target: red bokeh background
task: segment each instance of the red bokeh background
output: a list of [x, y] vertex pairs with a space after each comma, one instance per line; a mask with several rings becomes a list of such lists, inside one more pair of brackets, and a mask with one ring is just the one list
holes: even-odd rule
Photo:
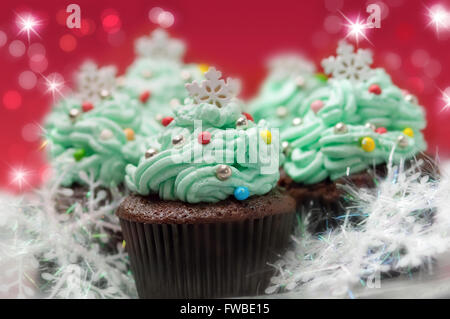
[[[56, 72], [63, 76], [66, 86], [73, 86], [72, 74], [85, 59], [90, 58], [102, 65], [115, 64], [121, 74], [134, 59], [133, 41], [139, 36], [146, 34], [158, 26], [149, 20], [149, 11], [156, 6], [173, 13], [175, 23], [167, 29], [174, 36], [183, 38], [187, 44], [186, 62], [206, 63], [217, 66], [227, 76], [238, 76], [244, 81], [243, 97], [254, 95], [266, 72], [265, 61], [268, 56], [282, 50], [301, 51], [319, 65], [322, 58], [334, 54], [337, 42], [346, 35], [345, 21], [341, 12], [353, 20], [360, 14], [361, 19], [367, 17], [366, 8], [369, 3], [380, 3], [383, 17], [380, 29], [371, 29], [367, 34], [371, 43], [363, 39], [359, 43], [359, 47], [370, 47], [374, 52], [375, 66], [385, 67], [392, 76], [396, 84], [416, 94], [427, 110], [428, 126], [425, 132], [430, 151], [444, 157], [450, 155], [450, 111], [442, 111], [443, 104], [441, 91], [450, 86], [449, 32], [437, 32], [429, 23], [427, 8], [440, 3], [450, 11], [450, 1], [383, 0], [365, 1], [324, 0], [310, 1], [246, 1], [238, 0], [216, 1], [207, 0], [185, 1], [166, 0], [162, 1], [86, 1], [4, 1], [0, 6], [0, 59], [1, 63], [0, 86], [0, 187], [9, 190], [17, 189], [18, 185], [11, 184], [11, 172], [18, 168], [28, 171], [27, 187], [38, 185], [47, 175], [45, 154], [40, 149], [41, 142], [37, 137], [35, 128], [50, 109], [53, 99], [51, 94], [46, 94], [43, 77]], [[39, 36], [31, 34], [29, 43], [26, 34], [19, 34], [15, 14], [31, 13], [41, 22], [38, 28]], [[65, 26], [65, 9], [71, 2], [81, 6], [82, 30], [70, 29]], [[34, 51], [42, 53], [37, 62], [30, 58], [28, 48], [35, 43]], [[23, 72], [32, 70], [39, 82], [33, 86], [33, 73], [29, 83]], [[15, 40], [20, 40], [25, 46], [18, 44]]]

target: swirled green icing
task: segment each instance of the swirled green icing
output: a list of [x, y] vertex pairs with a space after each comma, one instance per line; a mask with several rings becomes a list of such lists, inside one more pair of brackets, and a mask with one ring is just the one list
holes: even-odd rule
[[173, 109], [179, 106], [175, 101], [182, 104], [187, 95], [185, 84], [189, 81], [203, 79], [202, 73], [196, 64], [183, 64], [182, 62], [166, 59], [156, 59], [149, 57], [140, 57], [127, 70], [121, 90], [126, 93], [134, 99], [139, 100], [140, 95], [147, 90], [150, 94], [150, 98], [142, 104], [142, 112], [145, 119], [143, 129], [146, 134], [149, 135], [159, 132], [163, 127], [161, 124], [161, 117], [173, 116]]
[[[251, 195], [263, 195], [270, 191], [276, 184], [279, 178], [278, 165], [265, 174], [262, 168], [269, 166], [274, 159], [278, 159], [279, 153], [279, 146], [274, 141], [271, 145], [264, 144], [268, 152], [261, 154], [252, 160], [252, 146], [262, 145], [261, 131], [267, 124], [263, 121], [256, 125], [250, 120], [245, 130], [237, 129], [235, 125], [236, 121], [241, 116], [241, 104], [234, 100], [222, 108], [207, 103], [195, 104], [188, 104], [176, 110], [174, 120], [159, 136], [161, 147], [157, 154], [149, 158], [142, 158], [137, 166], [127, 165], [126, 183], [132, 191], [145, 195], [156, 192], [163, 200], [179, 200], [191, 203], [206, 202], [216, 202], [224, 199], [233, 194], [236, 187], [242, 186], [247, 187]], [[231, 168], [232, 174], [228, 179], [220, 180], [216, 175], [216, 169], [221, 164], [226, 164]], [[201, 131], [207, 131], [212, 135], [210, 144], [203, 145], [198, 142], [198, 135]], [[186, 142], [181, 146], [174, 146], [171, 139], [177, 135], [182, 135]], [[201, 130], [195, 126], [195, 121], [201, 121]]]
[[[79, 101], [70, 98], [60, 104], [58, 111], [52, 112], [48, 120], [46, 137], [49, 142], [50, 156], [57, 171], [65, 173], [61, 185], [69, 186], [76, 182], [83, 183], [79, 175], [82, 170], [93, 174], [93, 178], [100, 180], [105, 186], [122, 183], [125, 173], [125, 166], [129, 163], [137, 163], [141, 154], [151, 142], [151, 138], [144, 138], [140, 131], [142, 117], [140, 107], [137, 102], [122, 94], [114, 94], [111, 98], [96, 103], [93, 109], [87, 112], [83, 112]], [[68, 113], [72, 109], [80, 110], [79, 116], [75, 120], [70, 119]], [[132, 129], [136, 137], [132, 140], [127, 139], [124, 129]], [[76, 158], [75, 153], [83, 149], [81, 158]], [[101, 136], [106, 132], [106, 136]]]
[[[294, 118], [299, 116], [298, 111], [299, 107], [308, 95], [313, 91], [326, 83], [313, 73], [310, 74], [292, 75], [281, 77], [277, 74], [270, 74], [264, 82], [256, 98], [251, 101], [249, 105], [249, 110], [256, 121], [263, 119], [267, 120], [271, 126], [280, 128], [282, 130], [289, 126]], [[285, 108], [285, 114], [276, 114], [280, 107]], [[302, 84], [298, 85], [299, 78], [301, 78]]]
[[[406, 99], [402, 90], [395, 86], [383, 69], [376, 69], [373, 76], [366, 81], [355, 83], [345, 80], [330, 80], [327, 86], [316, 90], [302, 103], [299, 109], [299, 114], [303, 120], [301, 125], [289, 127], [281, 134], [282, 140], [289, 142], [289, 153], [284, 164], [284, 168], [287, 174], [297, 182], [312, 184], [328, 178], [333, 180], [346, 175], [362, 171], [375, 164], [386, 162], [390, 159], [397, 164], [401, 159], [410, 158], [427, 148], [421, 131], [426, 125], [424, 110], [420, 105]], [[370, 137], [374, 142], [376, 148], [372, 151], [365, 151], [361, 146], [361, 139], [365, 137]], [[310, 107], [311, 103], [317, 100], [323, 101], [323, 107], [315, 114]], [[388, 133], [380, 134], [365, 126], [368, 122], [378, 127], [384, 127]], [[341, 122], [347, 125], [347, 132], [339, 133], [334, 132], [334, 126]], [[370, 92], [369, 87], [374, 84], [378, 85], [382, 91], [379, 95]], [[407, 141], [407, 145], [399, 145], [398, 139], [402, 134]], [[407, 128], [412, 129], [414, 134], [412, 137], [402, 132]]]

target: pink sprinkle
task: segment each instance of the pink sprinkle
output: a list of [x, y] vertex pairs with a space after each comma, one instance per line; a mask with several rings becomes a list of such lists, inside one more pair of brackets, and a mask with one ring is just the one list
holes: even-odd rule
[[323, 108], [324, 104], [322, 100], [316, 100], [310, 104], [312, 105], [310, 106], [313, 112], [316, 113], [321, 109]]

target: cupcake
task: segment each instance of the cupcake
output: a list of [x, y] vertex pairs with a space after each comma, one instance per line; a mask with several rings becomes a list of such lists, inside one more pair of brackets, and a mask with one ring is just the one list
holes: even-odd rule
[[149, 36], [141, 37], [136, 41], [135, 48], [137, 56], [136, 60], [130, 65], [126, 72], [124, 77], [120, 79], [120, 86], [122, 91], [129, 95], [132, 99], [137, 100], [143, 106], [142, 110], [145, 120], [143, 128], [147, 135], [158, 133], [166, 124], [169, 118], [173, 116], [172, 108], [178, 108], [187, 96], [185, 88], [185, 84], [190, 81], [203, 79], [202, 65], [194, 64], [184, 64], [182, 60], [185, 50], [185, 46], [183, 42], [177, 39], [171, 39], [165, 30], [157, 29]]
[[256, 121], [263, 120], [267, 120], [272, 127], [276, 127], [282, 130], [290, 125], [299, 116], [298, 111], [302, 103], [309, 94], [316, 89], [325, 85], [326, 81], [326, 76], [316, 72], [315, 65], [301, 56], [292, 54], [286, 54], [277, 56], [268, 62], [269, 74], [263, 83], [257, 96], [249, 103], [249, 109]]
[[295, 126], [291, 126], [281, 133], [283, 147], [286, 157], [280, 184], [298, 201], [298, 210], [309, 214], [311, 224], [310, 230], [315, 231], [323, 230], [330, 226], [349, 204], [345, 199], [340, 185], [352, 184], [358, 187], [375, 187], [374, 177], [386, 175], [386, 163], [403, 164], [422, 156], [427, 147], [422, 132], [426, 125], [424, 109], [419, 105], [416, 97], [399, 88], [393, 84], [389, 75], [382, 69], [371, 69], [372, 58], [370, 51], [360, 49], [355, 52], [353, 46], [345, 42], [340, 42], [337, 51], [338, 55], [324, 60], [322, 64], [326, 73], [331, 75], [327, 85], [314, 91], [303, 101], [298, 110], [299, 116]]
[[126, 198], [120, 205], [116, 213], [120, 220], [138, 292], [141, 298], [210, 298], [262, 294], [272, 274], [273, 268], [269, 266], [286, 247], [294, 221], [295, 211], [295, 200], [275, 187], [279, 178], [279, 163], [280, 151], [277, 131], [270, 129], [263, 120], [257, 124], [241, 113], [242, 104], [236, 97], [237, 85], [235, 81], [220, 79], [221, 73], [211, 67], [205, 74], [206, 80], [186, 85], [190, 96], [185, 104], [174, 110], [174, 119], [159, 135], [160, 149], [148, 149], [137, 166], [127, 165], [126, 184], [134, 194]]
[[50, 158], [57, 172], [64, 176], [60, 185], [67, 187], [77, 184], [84, 185], [85, 181], [80, 177], [80, 172], [88, 172], [94, 180], [100, 181], [102, 185], [107, 187], [120, 185], [124, 178], [126, 164], [131, 163], [137, 164], [139, 158], [137, 154], [148, 147], [149, 142], [141, 131], [142, 122], [141, 107], [136, 100], [131, 99], [128, 95], [116, 91], [114, 86], [115, 76], [115, 70], [109, 67], [98, 69], [92, 62], [83, 65], [78, 76], [78, 91], [60, 102], [51, 112], [46, 122], [46, 136]]

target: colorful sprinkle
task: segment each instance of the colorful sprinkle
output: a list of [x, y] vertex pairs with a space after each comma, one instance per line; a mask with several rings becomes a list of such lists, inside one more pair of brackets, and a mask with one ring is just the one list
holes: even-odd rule
[[408, 127], [404, 129], [403, 132], [406, 136], [413, 137], [414, 137], [414, 131], [410, 128]]
[[108, 129], [103, 129], [100, 134], [100, 139], [103, 140], [107, 140], [113, 137], [114, 136], [112, 131]]
[[260, 134], [262, 138], [266, 144], [271, 144], [272, 140], [272, 136], [270, 131], [268, 130], [262, 130]]
[[199, 63], [198, 68], [202, 73], [206, 73], [208, 71], [209, 67], [209, 65], [207, 64], [202, 63], [204, 64], [200, 64]]
[[387, 129], [384, 127], [379, 127], [374, 131], [379, 134], [383, 134], [387, 133]]
[[92, 110], [93, 108], [94, 110], [94, 105], [92, 103], [88, 102], [85, 102], [82, 104], [82, 108], [83, 112], [88, 112]]
[[328, 77], [323, 73], [316, 73], [315, 76], [318, 80], [322, 82], [326, 82], [328, 81]]
[[164, 117], [161, 121], [161, 124], [166, 127], [167, 126], [172, 122], [174, 118], [170, 116], [166, 116], [168, 117]]
[[147, 91], [142, 92], [139, 97], [139, 98], [142, 103], [146, 103], [147, 101], [150, 97], [150, 91], [146, 90]]
[[198, 136], [198, 142], [201, 144], [205, 145], [210, 143], [211, 139], [211, 133], [207, 131], [202, 131]]
[[373, 94], [379, 95], [383, 92], [382, 91], [379, 85], [375, 84], [371, 84], [368, 90], [368, 91]]
[[362, 149], [366, 152], [372, 152], [375, 148], [375, 141], [370, 137], [363, 137], [361, 141], [361, 145]]
[[323, 101], [321, 100], [316, 100], [312, 102], [310, 106], [313, 112], [316, 113], [322, 109], [324, 105]]
[[250, 193], [247, 187], [243, 186], [240, 186], [236, 188], [234, 192], [234, 195], [237, 200], [244, 200], [248, 198], [250, 194]]
[[73, 154], [73, 156], [76, 161], [80, 161], [81, 159], [85, 157], [86, 153], [84, 149], [77, 149]]
[[135, 139], [135, 134], [133, 129], [129, 128], [125, 128], [123, 131], [128, 141], [131, 141]]
[[254, 121], [253, 117], [249, 113], [243, 112], [241, 113], [248, 119], [246, 120]]

